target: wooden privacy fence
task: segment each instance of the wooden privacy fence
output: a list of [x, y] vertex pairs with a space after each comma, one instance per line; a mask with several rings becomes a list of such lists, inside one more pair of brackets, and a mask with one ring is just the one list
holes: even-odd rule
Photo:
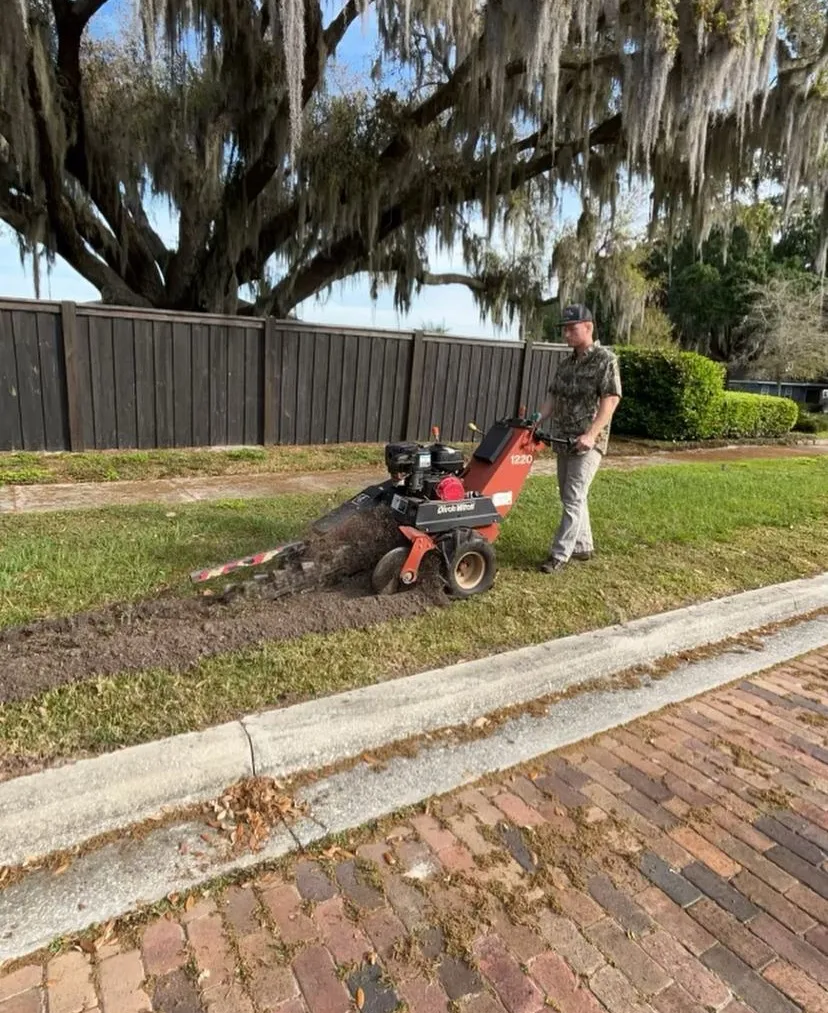
[[181, 314], [20, 300], [0, 300], [0, 450], [65, 450], [368, 442], [427, 438], [435, 423], [449, 441], [467, 438], [470, 419], [483, 426], [524, 406], [539, 407], [565, 346], [470, 339], [425, 333], [333, 328], [300, 322]]

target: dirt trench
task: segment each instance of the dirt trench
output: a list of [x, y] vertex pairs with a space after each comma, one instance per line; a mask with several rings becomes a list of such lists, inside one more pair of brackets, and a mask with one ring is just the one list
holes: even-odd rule
[[377, 559], [399, 542], [399, 532], [387, 515], [375, 512], [351, 522], [343, 529], [309, 540], [305, 559], [313, 563], [313, 571], [298, 578], [303, 590], [274, 600], [269, 586], [263, 585], [264, 596], [237, 596], [226, 602], [217, 596], [167, 597], [127, 604], [118, 604], [93, 612], [34, 622], [0, 632], [0, 704], [23, 700], [58, 686], [95, 677], [153, 668], [186, 670], [207, 657], [310, 634], [363, 628], [397, 618], [409, 618], [448, 603], [434, 560], [424, 566], [417, 586], [384, 598], [371, 594], [370, 573]]

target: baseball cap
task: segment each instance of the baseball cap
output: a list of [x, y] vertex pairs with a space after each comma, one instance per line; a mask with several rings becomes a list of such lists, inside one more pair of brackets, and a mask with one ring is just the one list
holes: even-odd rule
[[572, 323], [589, 322], [594, 322], [592, 311], [586, 306], [582, 304], [574, 304], [565, 307], [561, 315], [561, 319], [557, 326], [562, 327]]

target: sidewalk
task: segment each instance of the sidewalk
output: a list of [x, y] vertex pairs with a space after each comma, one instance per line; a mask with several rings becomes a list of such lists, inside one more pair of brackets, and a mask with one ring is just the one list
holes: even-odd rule
[[188, 901], [175, 898], [170, 914], [139, 927], [105, 929], [97, 941], [0, 975], [0, 1013], [99, 1011], [103, 1013], [265, 1013], [393, 1013], [403, 1003], [411, 1013], [600, 1013], [827, 1013], [828, 1004], [828, 649], [664, 711], [432, 803], [425, 815], [401, 815], [380, 830], [302, 857], [280, 871]]
[[[0, 514], [70, 510], [154, 503], [172, 505], [200, 502], [271, 497], [294, 493], [319, 493], [361, 488], [383, 479], [384, 475], [379, 469], [301, 474], [269, 474], [157, 479], [153, 480], [18, 486], [0, 486]], [[749, 459], [776, 459], [796, 457], [816, 457], [828, 455], [828, 440], [805, 446], [743, 446], [656, 453], [638, 456], [609, 456], [602, 466], [606, 469], [627, 469], [647, 466], [689, 463], [726, 463]], [[550, 454], [537, 460], [531, 472], [535, 475], [555, 474], [555, 457]]]

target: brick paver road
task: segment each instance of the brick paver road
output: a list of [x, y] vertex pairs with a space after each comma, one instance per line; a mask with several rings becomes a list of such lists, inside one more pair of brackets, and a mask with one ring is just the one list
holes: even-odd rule
[[401, 817], [347, 854], [333, 849], [297, 858], [290, 869], [210, 894], [144, 926], [0, 973], [0, 1013], [140, 1013], [151, 1010], [166, 1013], [345, 1013], [361, 1008], [364, 1013], [537, 1013], [545, 1007], [565, 1013], [828, 1012], [828, 651], [674, 708], [431, 805], [427, 814]]

